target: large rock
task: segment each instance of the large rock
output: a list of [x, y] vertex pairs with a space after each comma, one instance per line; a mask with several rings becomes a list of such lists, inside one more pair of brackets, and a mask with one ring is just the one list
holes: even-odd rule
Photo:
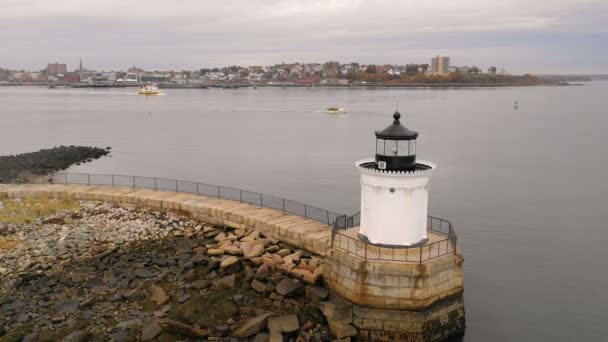
[[157, 305], [161, 305], [165, 303], [169, 300], [169, 298], [163, 288], [160, 287], [156, 285], [151, 285], [149, 289], [151, 293], [151, 300], [155, 302]]
[[256, 240], [260, 235], [260, 233], [258, 230], [254, 230], [252, 233], [245, 237], [240, 240], [246, 242], [251, 242]]
[[317, 287], [307, 286], [306, 289], [306, 297], [314, 303], [319, 303], [326, 300], [328, 297], [329, 293], [327, 289], [322, 287]]
[[255, 245], [254, 245], [246, 256], [248, 258], [253, 258], [261, 256], [264, 252], [264, 245], [262, 244], [257, 244]]
[[231, 274], [239, 271], [240, 269], [240, 260], [235, 256], [230, 256], [223, 260], [220, 265], [220, 270], [224, 272], [224, 274]]
[[243, 251], [238, 247], [234, 246], [227, 246], [223, 248], [225, 252], [225, 253], [230, 255], [237, 256], [243, 255]]
[[350, 324], [353, 322], [352, 313], [352, 304], [344, 301], [328, 301], [319, 303], [319, 308], [328, 320], [332, 320], [342, 324]]
[[249, 320], [240, 326], [233, 332], [233, 336], [242, 338], [250, 336], [255, 334], [259, 332], [265, 328], [267, 323], [268, 318], [272, 316], [272, 313], [266, 313], [254, 318]]
[[270, 317], [268, 320], [268, 329], [272, 335], [277, 333], [289, 333], [297, 331], [299, 328], [299, 323], [297, 315], [292, 314], [288, 315], [276, 317]]
[[216, 282], [215, 286], [216, 288], [223, 287], [234, 288], [236, 284], [236, 274], [232, 274], [221, 278]]
[[165, 319], [160, 322], [160, 325], [164, 331], [177, 334], [184, 335], [189, 337], [198, 338], [204, 338], [208, 336], [209, 332], [205, 330], [194, 327], [174, 320]]
[[262, 262], [270, 267], [275, 267], [276, 265], [284, 263], [284, 262], [283, 258], [278, 255], [274, 254], [267, 254], [262, 257]]
[[144, 341], [151, 341], [155, 339], [156, 337], [162, 333], [162, 328], [156, 319], [150, 319], [148, 320], [147, 320], [143, 323], [141, 340]]
[[287, 278], [285, 278], [279, 282], [276, 287], [275, 291], [279, 294], [285, 297], [287, 297], [295, 295], [298, 290], [302, 288], [302, 284], [299, 280]]
[[62, 313], [70, 314], [76, 312], [80, 304], [78, 300], [72, 299], [67, 299], [67, 298], [57, 302], [55, 306], [55, 310]]
[[305, 283], [309, 285], [314, 285], [318, 282], [322, 275], [319, 271], [318, 273], [313, 273], [308, 270], [304, 269], [300, 269], [296, 268], [297, 269], [293, 269], [289, 270], [289, 274], [294, 278], [302, 280]]
[[259, 280], [263, 280], [267, 278], [270, 274], [270, 270], [268, 266], [264, 264], [260, 266], [256, 272], [255, 277], [255, 278]]
[[207, 254], [211, 256], [216, 256], [225, 254], [224, 253], [224, 249], [221, 249], [217, 248], [215, 249], [211, 249], [207, 250]]
[[265, 293], [266, 291], [266, 284], [262, 283], [263, 282], [256, 280], [258, 279], [254, 279], [251, 284], [251, 287], [255, 290], [260, 293]]
[[77, 330], [79, 331], [74, 331], [69, 334], [60, 341], [65, 342], [85, 342], [89, 341], [92, 336], [90, 332], [82, 330]]
[[349, 324], [343, 324], [333, 320], [329, 319], [328, 320], [329, 325], [333, 337], [337, 339], [341, 339], [349, 337], [356, 336], [357, 332], [356, 328]]
[[245, 265], [244, 270], [244, 272], [246, 280], [250, 280], [254, 278], [256, 274], [256, 270], [255, 272], [249, 265]]

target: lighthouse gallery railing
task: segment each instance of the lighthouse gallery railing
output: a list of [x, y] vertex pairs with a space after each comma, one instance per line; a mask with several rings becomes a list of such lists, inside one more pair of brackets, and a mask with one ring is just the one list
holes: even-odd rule
[[421, 246], [413, 247], [384, 247], [368, 243], [348, 234], [355, 234], [358, 232], [347, 232], [347, 229], [355, 227], [360, 224], [360, 212], [352, 216], [341, 216], [334, 223], [334, 227], [332, 231], [332, 247], [368, 260], [379, 260], [409, 262], [420, 263], [446, 255], [456, 253], [457, 247], [457, 237], [450, 221], [431, 216], [427, 216], [427, 230], [441, 238], [436, 241], [432, 241]]

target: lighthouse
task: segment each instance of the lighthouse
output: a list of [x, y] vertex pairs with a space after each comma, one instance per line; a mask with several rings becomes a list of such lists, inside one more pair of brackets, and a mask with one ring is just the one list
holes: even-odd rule
[[411, 247], [423, 245], [427, 242], [427, 224], [428, 198], [430, 179], [432, 173], [436, 167], [432, 162], [417, 160], [416, 155], [416, 143], [419, 133], [405, 127], [401, 122], [401, 115], [398, 111], [393, 116], [393, 122], [383, 130], [375, 132], [376, 139], [375, 158], [360, 160], [356, 164], [360, 172], [361, 196], [361, 220], [359, 234], [360, 239], [371, 244], [389, 247]]

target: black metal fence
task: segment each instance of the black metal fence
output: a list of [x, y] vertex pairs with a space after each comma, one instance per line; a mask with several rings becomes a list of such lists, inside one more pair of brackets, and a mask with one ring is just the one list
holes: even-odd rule
[[360, 212], [351, 216], [343, 215], [291, 200], [235, 188], [185, 181], [153, 177], [97, 174], [71, 173], [56, 173], [49, 177], [41, 177], [40, 182], [45, 183], [95, 185], [123, 186], [135, 188], [143, 188], [172, 191], [226, 199], [273, 209], [300, 216], [333, 226], [332, 233], [332, 247], [369, 260], [380, 260], [410, 262], [421, 262], [433, 259], [448, 254], [456, 253], [457, 243], [457, 238], [450, 221], [431, 216], [427, 217], [427, 229], [446, 238], [419, 247], [403, 248], [396, 248], [382, 247], [367, 243], [349, 235], [344, 231], [348, 228], [352, 228], [360, 225]]
[[96, 185], [125, 186], [135, 188], [143, 188], [173, 191], [220, 198], [232, 200], [278, 210], [310, 219], [332, 226], [338, 218], [344, 215], [286, 199], [254, 192], [228, 187], [185, 181], [152, 177], [117, 175], [71, 173], [56, 173], [49, 177], [43, 177], [39, 180], [44, 183]]
[[421, 263], [444, 255], [456, 253], [457, 245], [457, 237], [450, 221], [431, 216], [427, 216], [427, 230], [437, 234], [446, 238], [416, 247], [401, 247], [397, 248], [387, 247], [383, 247], [365, 242], [353, 236], [349, 236], [345, 229], [354, 227], [360, 225], [360, 212], [350, 217], [343, 216], [336, 219], [332, 233], [332, 247], [368, 260], [379, 260], [409, 262]]

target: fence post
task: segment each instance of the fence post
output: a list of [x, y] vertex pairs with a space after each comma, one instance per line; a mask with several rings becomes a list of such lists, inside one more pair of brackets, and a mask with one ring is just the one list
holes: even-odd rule
[[329, 225], [330, 224], [329, 219], [329, 211], [326, 211], [327, 217], [327, 224]]
[[91, 185], [90, 179], [90, 175], [88, 172], [87, 177], [88, 185]]
[[305, 209], [305, 217], [307, 220], [307, 205], [304, 205]]
[[175, 191], [178, 192], [178, 180], [175, 180]]
[[422, 262], [422, 251], [423, 247], [419, 247], [420, 260], [419, 261], [420, 265]]
[[217, 186], [217, 197], [220, 198], [220, 188], [221, 187]]
[[197, 189], [197, 195], [200, 195], [199, 188], [199, 184], [198, 182], [196, 187]]
[[369, 244], [365, 243], [365, 260], [367, 260], [367, 253], [368, 245]]
[[67, 173], [64, 173], [65, 183], [67, 186], [68, 182]]
[[260, 194], [260, 207], [263, 207], [263, 196], [264, 195]]
[[111, 175], [112, 182], [112, 186], [114, 186], [114, 175]]
[[242, 190], [239, 190], [239, 199], [242, 204]]
[[135, 188], [135, 176], [132, 176], [132, 187]]
[[154, 179], [154, 189], [157, 189], [157, 178], [156, 177], [152, 178]]
[[284, 214], [285, 212], [285, 199], [282, 199], [282, 208]]

